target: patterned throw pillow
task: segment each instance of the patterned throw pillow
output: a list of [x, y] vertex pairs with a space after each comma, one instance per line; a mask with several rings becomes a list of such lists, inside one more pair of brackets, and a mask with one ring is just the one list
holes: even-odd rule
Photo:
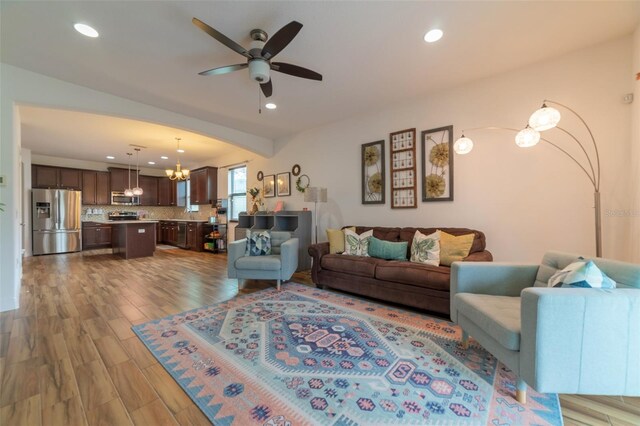
[[548, 287], [577, 288], [616, 288], [616, 282], [609, 277], [597, 267], [593, 261], [581, 260], [572, 263], [560, 271], [551, 276], [548, 282]]
[[411, 256], [410, 261], [416, 263], [420, 263], [438, 266], [440, 262], [440, 231], [437, 231], [427, 236], [418, 231], [414, 235], [411, 247]]
[[359, 235], [353, 231], [346, 229], [344, 231], [345, 236], [344, 240], [345, 244], [345, 249], [343, 254], [347, 255], [364, 256], [369, 257], [368, 251], [369, 241], [373, 234], [373, 230], [370, 230]]
[[271, 255], [271, 235], [269, 231], [262, 231], [252, 232], [248, 230], [247, 233], [247, 243], [246, 247], [245, 255], [250, 256], [254, 256]]

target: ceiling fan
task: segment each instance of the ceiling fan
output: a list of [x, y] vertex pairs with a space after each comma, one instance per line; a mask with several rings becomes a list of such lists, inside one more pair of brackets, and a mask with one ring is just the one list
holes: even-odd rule
[[203, 75], [216, 75], [229, 73], [238, 70], [248, 68], [251, 79], [259, 83], [265, 97], [270, 97], [273, 92], [270, 70], [276, 71], [298, 77], [314, 80], [322, 81], [322, 75], [311, 70], [296, 65], [280, 62], [271, 62], [271, 60], [287, 46], [299, 32], [303, 25], [297, 21], [293, 21], [283, 27], [270, 38], [265, 31], [256, 28], [250, 32], [252, 42], [249, 50], [248, 50], [205, 23], [194, 17], [191, 22], [196, 26], [224, 45], [247, 58], [247, 63], [237, 64], [214, 68], [198, 74]]

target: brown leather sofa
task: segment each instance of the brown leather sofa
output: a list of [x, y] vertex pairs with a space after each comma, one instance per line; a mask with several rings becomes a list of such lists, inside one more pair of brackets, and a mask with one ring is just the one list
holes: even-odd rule
[[[450, 309], [450, 268], [445, 266], [434, 266], [404, 261], [392, 261], [368, 257], [337, 254], [329, 254], [329, 242], [311, 245], [308, 250], [313, 259], [312, 280], [320, 288], [333, 288], [347, 292], [444, 314], [448, 317]], [[492, 254], [486, 250], [485, 234], [480, 231], [463, 228], [411, 228], [367, 227], [357, 226], [356, 233], [360, 234], [372, 229], [375, 238], [394, 242], [408, 241], [407, 259], [410, 258], [411, 243], [416, 230], [428, 236], [438, 229], [457, 236], [473, 233], [475, 237], [469, 254], [463, 261], [493, 261]]]

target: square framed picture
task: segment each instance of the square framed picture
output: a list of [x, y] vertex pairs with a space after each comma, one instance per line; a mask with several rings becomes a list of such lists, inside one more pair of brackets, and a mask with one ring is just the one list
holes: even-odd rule
[[422, 131], [422, 201], [426, 202], [437, 201], [453, 201], [454, 178], [453, 169], [453, 125]]
[[291, 184], [290, 186], [291, 177], [290, 172], [286, 172], [277, 174], [276, 183], [277, 196], [291, 196]]
[[273, 175], [266, 175], [263, 179], [263, 197], [266, 198], [271, 198], [276, 196], [275, 191], [275, 176]]
[[385, 140], [378, 141], [364, 144], [361, 145], [362, 179], [362, 204], [385, 204], [385, 194], [386, 190], [385, 181]]

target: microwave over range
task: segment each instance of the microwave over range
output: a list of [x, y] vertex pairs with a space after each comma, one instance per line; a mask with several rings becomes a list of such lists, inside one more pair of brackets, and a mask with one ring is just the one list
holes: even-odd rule
[[140, 196], [128, 196], [123, 193], [125, 192], [111, 192], [111, 205], [140, 205]]

